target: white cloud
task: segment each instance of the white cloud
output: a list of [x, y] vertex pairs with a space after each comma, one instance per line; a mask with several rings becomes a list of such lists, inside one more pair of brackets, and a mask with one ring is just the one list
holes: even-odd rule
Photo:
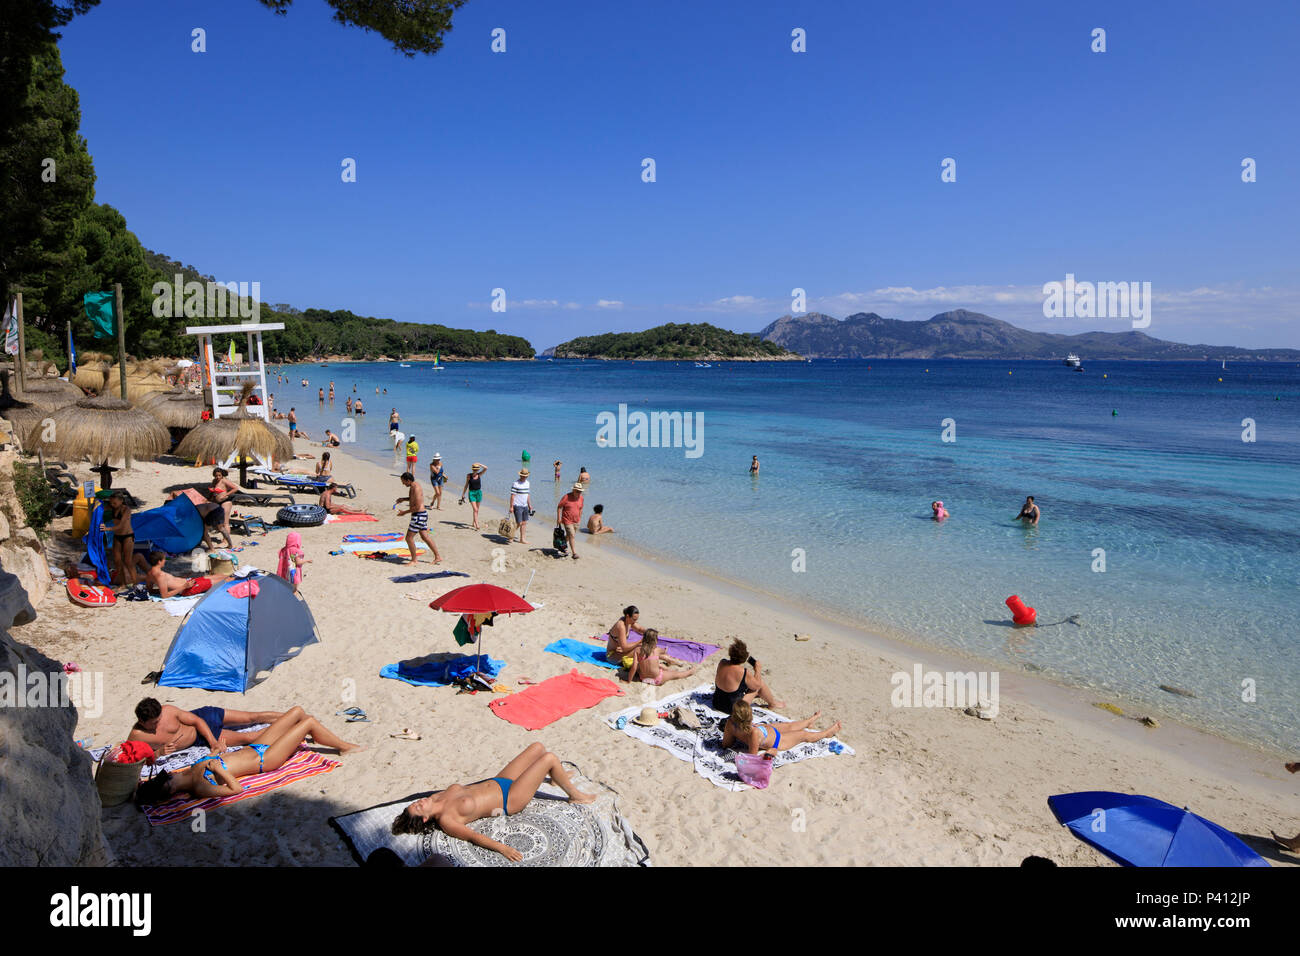
[[613, 300], [599, 299], [596, 304], [596, 308], [607, 309], [623, 309], [624, 303], [619, 300]]

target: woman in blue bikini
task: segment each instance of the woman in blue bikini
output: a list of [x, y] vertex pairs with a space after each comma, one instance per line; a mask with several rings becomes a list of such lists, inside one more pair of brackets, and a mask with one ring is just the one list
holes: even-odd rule
[[517, 850], [470, 828], [467, 824], [493, 816], [516, 814], [522, 811], [532, 799], [542, 782], [548, 777], [563, 789], [572, 803], [590, 803], [597, 799], [596, 795], [578, 791], [558, 758], [539, 743], [534, 743], [508, 763], [498, 776], [467, 785], [453, 784], [445, 790], [435, 792], [409, 805], [395, 819], [391, 828], [393, 834], [417, 834], [439, 829], [448, 835], [500, 853], [513, 862], [521, 861], [523, 855]]
[[244, 789], [237, 778], [279, 769], [296, 751], [309, 735], [314, 743], [345, 755], [362, 749], [359, 745], [348, 743], [324, 728], [317, 719], [305, 713], [302, 707], [296, 705], [258, 735], [253, 742], [236, 751], [227, 751], [202, 758], [186, 769], [173, 773], [164, 771], [139, 786], [136, 795], [136, 804], [145, 805], [166, 802], [178, 793], [187, 793], [197, 798], [207, 798], [231, 796], [241, 793]]
[[780, 722], [769, 724], [754, 724], [751, 705], [742, 699], [734, 704], [731, 717], [726, 721], [721, 745], [724, 749], [733, 746], [744, 748], [751, 756], [763, 751], [779, 752], [791, 749], [801, 743], [818, 741], [836, 734], [841, 728], [839, 721], [826, 731], [812, 731], [807, 728], [820, 717], [820, 710], [808, 719], [796, 722]]

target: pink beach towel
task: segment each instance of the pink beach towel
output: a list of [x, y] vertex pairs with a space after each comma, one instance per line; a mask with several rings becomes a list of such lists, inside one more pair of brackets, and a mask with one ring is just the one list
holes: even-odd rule
[[339, 514], [330, 514], [325, 519], [325, 523], [354, 522], [373, 522], [378, 521], [377, 516], [356, 514], [351, 515]]
[[595, 705], [607, 697], [624, 695], [614, 681], [586, 676], [574, 669], [567, 674], [552, 677], [522, 692], [492, 701], [489, 706], [501, 718], [530, 730], [540, 729], [561, 718]]
[[144, 812], [151, 825], [171, 824], [187, 820], [195, 809], [206, 810], [247, 799], [316, 775], [330, 772], [339, 766], [339, 761], [329, 759], [313, 751], [301, 749], [277, 770], [266, 773], [241, 777], [240, 782], [245, 788], [242, 793], [228, 797], [199, 799], [191, 797], [181, 797], [161, 804], [144, 807]]

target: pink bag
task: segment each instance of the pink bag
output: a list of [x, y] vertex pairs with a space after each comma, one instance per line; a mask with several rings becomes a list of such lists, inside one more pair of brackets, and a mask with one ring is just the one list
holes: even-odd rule
[[738, 773], [741, 781], [757, 789], [766, 789], [769, 785], [772, 775], [773, 765], [771, 756], [765, 753], [757, 755], [753, 755], [741, 753], [737, 755], [735, 761]]

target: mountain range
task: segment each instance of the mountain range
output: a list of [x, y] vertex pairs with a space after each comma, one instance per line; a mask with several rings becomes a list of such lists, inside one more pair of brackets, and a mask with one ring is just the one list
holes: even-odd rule
[[1136, 330], [1066, 334], [1029, 331], [980, 313], [960, 309], [941, 313], [923, 321], [888, 319], [874, 313], [857, 313], [840, 320], [822, 313], [783, 316], [759, 331], [759, 338], [809, 358], [872, 358], [1063, 359], [1072, 352], [1085, 360], [1266, 361], [1300, 361], [1300, 349], [1245, 349], [1225, 346], [1191, 345], [1158, 339]]

